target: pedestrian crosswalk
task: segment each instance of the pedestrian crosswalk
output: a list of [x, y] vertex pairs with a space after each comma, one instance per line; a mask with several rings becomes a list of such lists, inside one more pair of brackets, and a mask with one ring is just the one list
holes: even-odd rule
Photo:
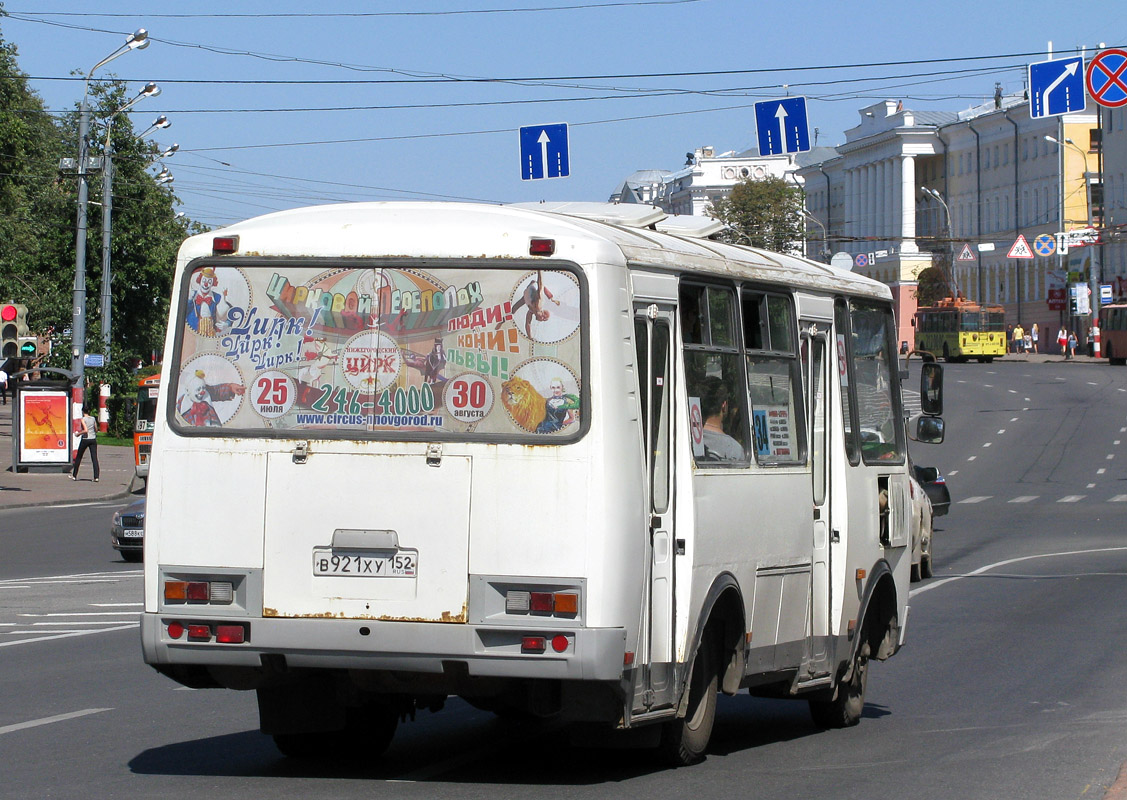
[[129, 570], [0, 580], [0, 648], [137, 628], [143, 607], [141, 599], [141, 570]]
[[1117, 494], [1108, 496], [1098, 495], [1064, 494], [1066, 495], [1020, 495], [1012, 497], [986, 496], [969, 496], [953, 502], [957, 505], [969, 505], [1004, 502], [1010, 504], [1024, 504], [1047, 503], [1070, 504], [1085, 502], [1092, 503], [1127, 503], [1127, 494]]

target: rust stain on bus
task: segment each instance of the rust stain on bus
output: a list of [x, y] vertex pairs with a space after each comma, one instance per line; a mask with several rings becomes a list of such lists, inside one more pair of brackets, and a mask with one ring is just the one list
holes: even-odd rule
[[342, 612], [327, 612], [284, 615], [272, 608], [263, 608], [263, 617], [302, 619], [349, 619], [375, 621], [412, 622], [464, 623], [468, 621], [468, 605], [464, 603], [460, 612], [454, 613], [444, 610], [439, 618], [394, 616], [390, 615], [347, 615]]

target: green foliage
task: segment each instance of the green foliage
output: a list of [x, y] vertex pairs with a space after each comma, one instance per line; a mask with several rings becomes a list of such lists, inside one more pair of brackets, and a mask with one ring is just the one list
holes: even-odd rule
[[764, 179], [746, 179], [736, 184], [729, 195], [712, 203], [707, 210], [708, 215], [727, 224], [730, 229], [721, 236], [728, 241], [782, 253], [801, 253], [801, 244], [804, 234], [801, 193], [797, 187], [781, 178], [771, 176]]
[[[18, 67], [16, 47], [0, 39], [0, 300], [27, 303], [32, 331], [52, 334], [53, 350], [46, 366], [71, 368], [71, 341], [63, 332], [72, 326], [78, 181], [74, 171], [60, 171], [61, 158], [78, 158], [79, 105], [58, 121], [51, 116]], [[132, 401], [136, 381], [131, 368], [163, 347], [176, 251], [195, 225], [176, 215], [177, 197], [155, 182], [151, 168], [159, 153], [151, 142], [139, 140], [128, 113], [115, 113], [132, 98], [137, 87], [127, 87], [119, 80], [91, 82], [88, 101], [92, 117], [88, 136], [90, 158], [102, 157], [108, 140], [113, 162], [111, 234], [112, 318], [110, 357], [105, 368], [87, 369], [87, 380], [110, 383], [115, 393], [112, 403]], [[102, 169], [88, 173], [88, 210], [85, 272], [87, 353], [103, 353], [100, 313], [102, 269]], [[112, 425], [127, 435], [133, 422], [114, 413]]]
[[954, 295], [953, 289], [949, 286], [945, 272], [941, 266], [933, 266], [922, 270], [917, 277], [916, 299], [919, 307], [927, 307], [933, 305], [945, 297]]

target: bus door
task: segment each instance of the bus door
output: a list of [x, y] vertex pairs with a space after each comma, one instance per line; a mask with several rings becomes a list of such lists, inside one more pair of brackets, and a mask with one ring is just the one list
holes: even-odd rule
[[673, 526], [673, 433], [674, 371], [672, 367], [673, 324], [675, 313], [673, 305], [639, 304], [635, 310], [635, 334], [643, 434], [647, 469], [647, 564], [649, 598], [643, 642], [647, 650], [639, 659], [644, 678], [636, 687], [634, 712], [643, 713], [671, 706], [674, 700], [674, 572], [676, 543]]
[[831, 666], [830, 633], [830, 611], [831, 601], [830, 568], [831, 540], [833, 536], [830, 496], [830, 410], [828, 387], [832, 386], [831, 371], [836, 362], [830, 355], [831, 328], [828, 323], [804, 321], [801, 325], [802, 347], [806, 397], [807, 428], [810, 433], [810, 455], [812, 467], [813, 530], [812, 535], [812, 568], [809, 629], [804, 680], [813, 680], [829, 675]]

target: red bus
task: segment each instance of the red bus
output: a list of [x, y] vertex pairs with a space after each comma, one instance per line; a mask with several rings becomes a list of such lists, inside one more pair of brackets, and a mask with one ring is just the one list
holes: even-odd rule
[[156, 414], [158, 393], [161, 376], [159, 370], [157, 373], [140, 378], [137, 383], [138, 389], [136, 400], [135, 423], [133, 436], [135, 460], [135, 471], [137, 476], [147, 480], [152, 440], [152, 433]]
[[1127, 365], [1127, 303], [1115, 303], [1102, 306], [1100, 310], [1100, 319], [1099, 324], [1101, 343], [1101, 355], [1108, 358], [1112, 365]]

